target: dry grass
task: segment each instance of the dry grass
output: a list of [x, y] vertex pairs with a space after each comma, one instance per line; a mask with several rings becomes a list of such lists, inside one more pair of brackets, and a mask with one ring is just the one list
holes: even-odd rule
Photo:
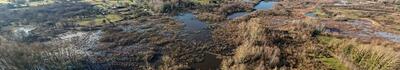
[[260, 19], [251, 19], [249, 23], [240, 25], [239, 26], [244, 28], [239, 28], [242, 29], [243, 29], [243, 37], [245, 37], [244, 43], [238, 47], [235, 51], [235, 55], [231, 58], [233, 59], [228, 59], [223, 61], [222, 69], [225, 70], [242, 70], [251, 69], [262, 70], [266, 68], [275, 67], [278, 65], [280, 58], [280, 56], [279, 58], [281, 52], [280, 49], [275, 46], [276, 47], [271, 47], [264, 45], [256, 45], [256, 43], [259, 39], [263, 39], [263, 32], [264, 30], [258, 22], [260, 22]]
[[190, 67], [186, 65], [184, 65], [177, 63], [175, 59], [168, 56], [163, 56], [162, 59], [162, 63], [159, 67], [159, 70], [179, 70], [190, 69]]
[[83, 67], [83, 66], [79, 61], [88, 53], [83, 52], [71, 47], [58, 47], [54, 46], [50, 47], [42, 47], [45, 45], [23, 45], [19, 44], [19, 45], [2, 44], [0, 47], [0, 69], [10, 70], [20, 70], [41, 69], [78, 69]]
[[218, 13], [219, 14], [227, 15], [232, 13], [239, 12], [247, 11], [251, 11], [254, 9], [252, 9], [254, 4], [252, 3], [247, 3], [235, 2], [231, 2], [233, 3], [222, 4], [221, 7], [220, 7], [216, 10]]
[[309, 25], [299, 22], [283, 23], [275, 24], [274, 19], [270, 19], [276, 17], [264, 17], [262, 18], [252, 18], [248, 21], [237, 24], [238, 34], [237, 40], [240, 41], [240, 45], [234, 50], [234, 56], [227, 57], [223, 60], [221, 68], [223, 70], [254, 70], [277, 69], [307, 69], [305, 68], [312, 69], [324, 69], [323, 66], [315, 66], [321, 63], [317, 62], [319, 61], [314, 61], [314, 56], [309, 56], [308, 52], [309, 53], [315, 53], [315, 49], [311, 37], [313, 30]]
[[358, 68], [369, 70], [397, 70], [400, 64], [399, 61], [399, 56], [397, 51], [396, 53], [393, 49], [389, 48], [394, 46], [392, 46], [383, 44], [373, 44], [375, 43], [369, 44], [364, 44], [356, 42], [356, 40], [352, 40], [340, 39], [328, 37], [319, 37], [320, 41], [327, 46], [336, 54], [340, 56], [344, 56], [345, 57], [340, 59], [348, 59], [353, 63], [360, 67]]
[[235, 54], [232, 58], [233, 59], [224, 60], [222, 64], [223, 64], [222, 70], [246, 70], [250, 69], [263, 70], [263, 69], [277, 67], [276, 65], [278, 65], [280, 61], [280, 57], [279, 57], [281, 52], [279, 48], [275, 47], [261, 46], [255, 46], [250, 43], [245, 42], [244, 44], [240, 46], [236, 49]]

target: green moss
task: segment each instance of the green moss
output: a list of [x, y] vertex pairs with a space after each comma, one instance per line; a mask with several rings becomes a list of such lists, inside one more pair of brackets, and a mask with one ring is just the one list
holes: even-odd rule
[[320, 44], [327, 46], [327, 48], [331, 51], [333, 51], [338, 48], [338, 44], [339, 46], [342, 42], [342, 40], [335, 37], [323, 36], [318, 36], [318, 40]]
[[211, 0], [192, 0], [192, 2], [202, 4], [203, 5], [212, 3], [211, 2]]
[[79, 21], [78, 22], [79, 25], [84, 26], [96, 26], [106, 24], [106, 22], [102, 22], [107, 20], [104, 18], [97, 18], [95, 19], [86, 19]]
[[109, 22], [114, 22], [119, 21], [123, 19], [121, 16], [115, 14], [112, 14], [104, 16], [107, 17], [105, 18], [109, 20]]
[[325, 13], [321, 8], [316, 8], [315, 10], [315, 14], [319, 17], [329, 17], [329, 14]]
[[115, 0], [103, 1], [89, 0], [85, 0], [82, 2], [86, 2], [94, 5], [99, 8], [103, 9], [107, 9], [112, 7], [116, 5], [119, 6], [117, 5], [122, 5], [126, 6], [134, 4], [135, 2], [131, 0], [123, 0], [125, 1]]
[[344, 15], [349, 18], [354, 19], [360, 18], [365, 15], [361, 12], [356, 10], [339, 10], [342, 15]]
[[107, 24], [112, 22], [116, 22], [121, 20], [124, 19], [120, 16], [115, 14], [111, 14], [103, 16], [98, 16], [95, 18], [89, 19], [91, 18], [85, 19], [78, 21], [78, 24], [84, 26], [99, 26]]

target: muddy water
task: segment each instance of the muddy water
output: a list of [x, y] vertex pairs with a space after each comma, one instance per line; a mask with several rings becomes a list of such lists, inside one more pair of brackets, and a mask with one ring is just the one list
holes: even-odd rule
[[[259, 10], [268, 10], [273, 8], [273, 6], [278, 2], [272, 1], [263, 1], [259, 2], [255, 7], [254, 5], [254, 9]], [[234, 13], [232, 14], [227, 16], [228, 19], [236, 19], [234, 18], [245, 16], [249, 14], [250, 13], [252, 12], [236, 12], [238, 13]]]
[[194, 64], [193, 67], [195, 67], [199, 70], [219, 70], [217, 69], [221, 67], [219, 67], [221, 64], [221, 60], [216, 58], [218, 57], [215, 55], [209, 54], [205, 54], [204, 59], [204, 61], [203, 62]]
[[199, 20], [195, 17], [193, 13], [182, 13], [177, 16], [174, 18], [185, 25], [184, 30], [184, 34], [187, 34], [187, 36], [186, 36], [188, 40], [195, 41], [206, 41], [210, 39], [211, 38], [211, 34], [209, 30], [208, 31], [208, 26], [203, 22]]
[[[211, 39], [211, 33], [208, 29], [208, 25], [201, 21], [197, 19], [194, 15], [195, 14], [189, 13], [183, 13], [179, 15], [174, 18], [180, 22], [181, 22], [185, 25], [184, 30], [182, 34], [187, 34], [186, 38], [191, 41], [200, 42], [205, 42]], [[200, 62], [201, 63], [196, 63], [192, 65], [193, 68], [203, 70], [214, 70], [219, 68], [221, 61], [222, 60], [217, 59], [215, 55], [206, 54], [203, 58], [204, 58], [204, 61]]]
[[189, 13], [182, 13], [184, 14], [179, 14], [176, 18], [177, 20], [183, 22], [185, 25], [185, 29], [192, 31], [197, 31], [207, 28], [207, 25], [205, 24], [201, 21], [197, 19], [194, 15], [195, 14]]

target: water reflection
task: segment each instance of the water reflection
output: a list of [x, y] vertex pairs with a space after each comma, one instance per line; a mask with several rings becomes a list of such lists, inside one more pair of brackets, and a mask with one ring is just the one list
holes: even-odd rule
[[275, 4], [276, 3], [278, 2], [272, 1], [262, 1], [254, 7], [254, 9], [259, 10], [265, 10], [272, 9]]
[[193, 13], [183, 13], [179, 14], [179, 15], [175, 17], [178, 21], [182, 22], [185, 26], [184, 29], [185, 33], [188, 33], [189, 34], [188, 39], [194, 41], [208, 41], [206, 40], [210, 39], [211, 35], [209, 30], [207, 29], [208, 27], [205, 23], [199, 20], [195, 17]]
[[[259, 1], [259, 5], [258, 3], [254, 8], [254, 9], [259, 10], [268, 10], [273, 8], [273, 6], [278, 2], [272, 1], [261, 1], [260, 3]], [[227, 16], [228, 19], [235, 19], [235, 18], [248, 15], [250, 12], [236, 12], [238, 13], [234, 13], [232, 14]]]
[[305, 16], [312, 17], [316, 17], [316, 13], [312, 12], [308, 12], [310, 13], [306, 13]]
[[398, 42], [400, 42], [400, 36], [399, 35], [387, 32], [376, 32], [375, 34], [379, 36], [380, 37], [382, 37], [391, 41]]

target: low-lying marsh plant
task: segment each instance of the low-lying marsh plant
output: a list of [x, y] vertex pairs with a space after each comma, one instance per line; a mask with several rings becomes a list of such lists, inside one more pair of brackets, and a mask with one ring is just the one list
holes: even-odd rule
[[84, 65], [79, 61], [83, 58], [88, 54], [83, 51], [81, 51], [71, 47], [45, 47], [42, 45], [8, 45], [2, 44], [0, 47], [0, 69], [10, 70], [21, 70], [40, 69], [38, 70], [44, 69], [48, 69], [52, 70], [56, 69], [79, 69], [84, 67]]
[[369, 70], [394, 70], [399, 69], [400, 62], [398, 52], [397, 52], [390, 48], [391, 46], [386, 45], [370, 44], [364, 44], [356, 42], [356, 40], [352, 40], [340, 39], [332, 37], [328, 37], [323, 36], [319, 37], [319, 41], [330, 49], [335, 55], [347, 57], [348, 58], [341, 58], [344, 59], [348, 59], [354, 64], [358, 66], [359, 68]]

